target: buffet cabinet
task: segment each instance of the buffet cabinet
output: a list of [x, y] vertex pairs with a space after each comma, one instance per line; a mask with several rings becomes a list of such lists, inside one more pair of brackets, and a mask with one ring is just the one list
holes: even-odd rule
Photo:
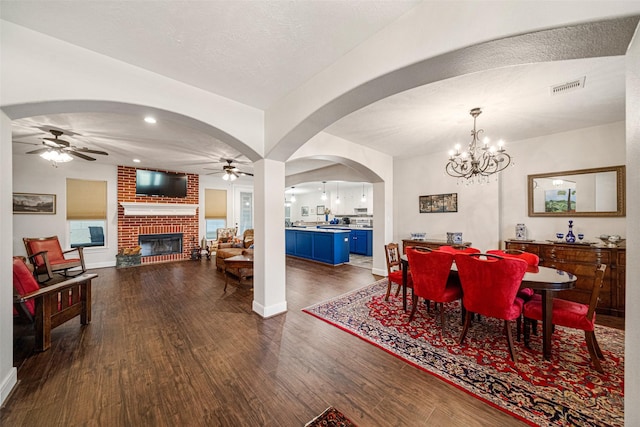
[[515, 249], [533, 253], [539, 256], [541, 266], [550, 267], [569, 272], [577, 276], [576, 287], [570, 290], [560, 291], [557, 295], [561, 298], [588, 304], [596, 269], [599, 264], [606, 264], [607, 268], [597, 308], [597, 313], [624, 317], [625, 295], [625, 260], [626, 250], [624, 246], [620, 247], [592, 246], [584, 244], [568, 244], [548, 242], [528, 242], [511, 240], [505, 242], [506, 249]]
[[[406, 248], [412, 246], [425, 247], [431, 249], [437, 249], [442, 246], [451, 245], [451, 243], [449, 243], [445, 240], [420, 240], [402, 239], [403, 244], [402, 251], [403, 249], [403, 254], [406, 253]], [[471, 246], [471, 242], [463, 242], [462, 245], [469, 247]]]

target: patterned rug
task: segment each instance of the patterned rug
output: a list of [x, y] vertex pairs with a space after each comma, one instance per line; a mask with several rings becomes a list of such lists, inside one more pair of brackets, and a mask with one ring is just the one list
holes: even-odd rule
[[306, 427], [358, 427], [346, 417], [338, 410], [333, 407], [329, 407], [321, 414], [303, 426]]
[[439, 313], [428, 313], [422, 299], [412, 323], [407, 324], [411, 305], [409, 298], [407, 313], [403, 312], [401, 297], [383, 300], [388, 282], [384, 279], [373, 284], [303, 310], [366, 341], [504, 411], [532, 425], [549, 426], [579, 425], [584, 426], [624, 426], [624, 359], [624, 331], [597, 326], [596, 336], [605, 356], [602, 366], [606, 374], [600, 374], [591, 367], [583, 332], [557, 327], [553, 336], [551, 361], [543, 361], [541, 334], [531, 336], [531, 349], [525, 348], [522, 342], [516, 344], [518, 360], [515, 364], [510, 359], [502, 321], [483, 317], [481, 321], [473, 323], [462, 346], [457, 343], [462, 328], [459, 302], [448, 304], [445, 309], [446, 330], [443, 338], [440, 333]]

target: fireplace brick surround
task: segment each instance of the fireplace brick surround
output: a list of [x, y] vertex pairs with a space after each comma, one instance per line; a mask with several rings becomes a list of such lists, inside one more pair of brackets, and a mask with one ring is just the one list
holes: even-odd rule
[[123, 202], [144, 203], [152, 204], [156, 203], [187, 204], [199, 204], [199, 176], [195, 174], [188, 174], [187, 197], [181, 198], [143, 196], [136, 196], [136, 168], [123, 166], [118, 166], [118, 250], [136, 247], [138, 243], [138, 235], [143, 234], [158, 234], [183, 233], [183, 250], [181, 254], [172, 254], [141, 257], [142, 264], [150, 264], [171, 261], [189, 259], [192, 249], [199, 244], [199, 225], [197, 209], [195, 215], [152, 215], [138, 216], [124, 215], [124, 207], [119, 203]]

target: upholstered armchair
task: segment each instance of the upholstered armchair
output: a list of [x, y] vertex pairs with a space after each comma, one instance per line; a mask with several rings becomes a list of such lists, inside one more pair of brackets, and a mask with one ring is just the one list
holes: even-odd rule
[[[34, 267], [34, 276], [38, 282], [43, 283], [53, 278], [54, 273], [59, 273], [66, 277], [69, 276], [69, 270], [77, 268], [81, 268], [78, 274], [83, 274], [86, 270], [82, 246], [65, 251], [62, 250], [57, 236], [50, 237], [36, 238], [23, 238], [23, 240], [28, 258]], [[74, 257], [68, 256], [74, 252], [78, 255]], [[41, 275], [46, 275], [46, 278], [40, 279]]]

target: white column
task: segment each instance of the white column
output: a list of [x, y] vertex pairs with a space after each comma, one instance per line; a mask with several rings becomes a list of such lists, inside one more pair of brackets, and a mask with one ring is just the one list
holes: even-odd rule
[[0, 110], [0, 406], [5, 401], [17, 381], [17, 370], [13, 366], [13, 334], [12, 301], [13, 297], [12, 278], [13, 228], [12, 207], [12, 155], [11, 120]]
[[373, 231], [373, 264], [372, 273], [383, 276], [387, 276], [386, 258], [384, 252], [384, 246], [386, 243], [393, 242], [394, 231], [393, 226], [393, 182], [390, 178], [388, 181], [373, 183]]
[[637, 188], [640, 183], [640, 55], [640, 40], [637, 33], [630, 46], [626, 56], [627, 61], [626, 74], [626, 115], [627, 153], [626, 172], [627, 176], [626, 193], [627, 254], [626, 259], [630, 261], [627, 266], [626, 279], [625, 323], [626, 327], [625, 356], [625, 424], [631, 426], [640, 425], [640, 367], [637, 362], [640, 355], [640, 330], [637, 326], [640, 322], [640, 312], [635, 309], [635, 303], [640, 301], [640, 288], [637, 284], [637, 279], [640, 275], [640, 265], [637, 261], [640, 257], [640, 193]]
[[254, 298], [252, 310], [264, 317], [269, 317], [287, 311], [285, 279], [286, 273], [284, 214], [285, 162], [264, 159], [254, 163], [254, 204], [255, 219], [254, 280]]

